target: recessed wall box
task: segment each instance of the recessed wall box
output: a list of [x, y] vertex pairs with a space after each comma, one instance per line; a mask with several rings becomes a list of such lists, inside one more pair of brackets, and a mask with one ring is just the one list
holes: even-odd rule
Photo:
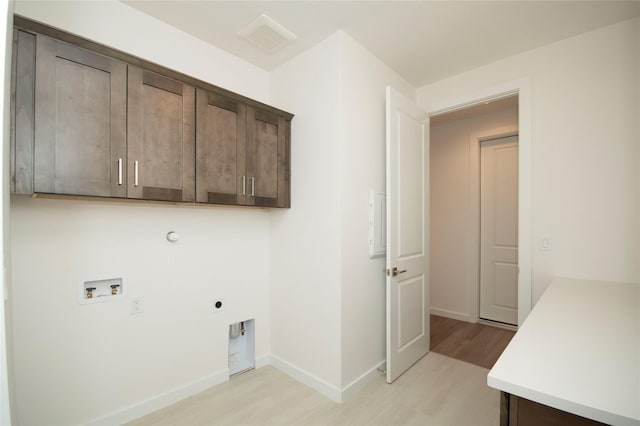
[[254, 335], [255, 331], [254, 318], [229, 325], [229, 358], [228, 367], [230, 376], [255, 368], [255, 339]]
[[92, 303], [110, 300], [117, 300], [123, 298], [125, 290], [122, 277], [117, 278], [113, 278], [97, 280], [84, 281], [80, 283], [79, 293], [78, 295], [79, 303], [84, 304]]
[[369, 256], [370, 258], [386, 256], [386, 194], [378, 191], [370, 190], [369, 195], [369, 231], [368, 236]]

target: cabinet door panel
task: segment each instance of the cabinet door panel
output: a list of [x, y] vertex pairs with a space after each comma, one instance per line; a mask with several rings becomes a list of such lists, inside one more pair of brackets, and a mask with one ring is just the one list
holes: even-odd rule
[[36, 59], [36, 85], [35, 96], [38, 107], [35, 111], [34, 192], [81, 195], [121, 197], [125, 195], [126, 187], [119, 183], [119, 159], [124, 160], [126, 151], [125, 126], [126, 68], [123, 63], [38, 35]]
[[248, 110], [247, 125], [247, 175], [251, 181], [250, 195], [247, 204], [269, 207], [289, 207], [289, 146], [288, 142], [289, 122], [276, 115], [251, 108]]
[[129, 70], [128, 125], [129, 144], [128, 149], [129, 188], [128, 197], [156, 200], [179, 201], [193, 201], [195, 190], [194, 172], [195, 156], [194, 137], [195, 89], [188, 85], [130, 66]]
[[[109, 73], [60, 58], [57, 58], [55, 66], [58, 77], [56, 81], [56, 142], [54, 148], [55, 167], [54, 172], [57, 176], [64, 175], [70, 179], [69, 186], [83, 179], [98, 183], [103, 176], [109, 176], [110, 163], [101, 160], [109, 157], [110, 151], [109, 131], [110, 125], [110, 99], [109, 95], [110, 85]], [[88, 145], [87, 140], [96, 142]]]
[[278, 185], [277, 178], [278, 160], [277, 156], [278, 148], [278, 126], [273, 124], [262, 121], [256, 121], [255, 148], [256, 162], [255, 179], [255, 192], [257, 196], [272, 198], [277, 198]]
[[197, 162], [196, 166], [197, 186], [197, 202], [228, 204], [244, 204], [246, 190], [248, 182], [245, 177], [243, 186], [245, 145], [246, 107], [241, 104], [212, 93], [201, 90], [197, 91]]
[[21, 194], [33, 194], [34, 123], [35, 99], [35, 66], [36, 36], [23, 31], [14, 30], [14, 44], [13, 48], [11, 96], [12, 106], [11, 137], [12, 141], [11, 146], [11, 192]]

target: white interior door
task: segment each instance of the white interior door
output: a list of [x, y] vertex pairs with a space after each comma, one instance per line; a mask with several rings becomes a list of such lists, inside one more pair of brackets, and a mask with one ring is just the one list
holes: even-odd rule
[[518, 141], [517, 136], [481, 142], [480, 151], [480, 318], [515, 325], [517, 324], [518, 257]]
[[429, 289], [428, 274], [429, 226], [428, 222], [429, 204], [429, 140], [427, 114], [410, 100], [387, 86], [387, 134], [386, 145], [387, 237], [386, 338], [387, 383], [392, 382], [427, 353], [429, 348]]

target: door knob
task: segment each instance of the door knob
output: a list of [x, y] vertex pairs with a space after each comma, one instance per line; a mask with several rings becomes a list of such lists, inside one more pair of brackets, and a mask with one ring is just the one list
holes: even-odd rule
[[392, 270], [392, 276], [397, 276], [399, 274], [407, 272], [407, 270], [398, 270], [398, 268], [397, 267], [393, 267]]
[[393, 267], [390, 271], [389, 269], [383, 270], [386, 272], [387, 276], [396, 276], [399, 274], [407, 272], [407, 270], [398, 270], [398, 268], [397, 267]]

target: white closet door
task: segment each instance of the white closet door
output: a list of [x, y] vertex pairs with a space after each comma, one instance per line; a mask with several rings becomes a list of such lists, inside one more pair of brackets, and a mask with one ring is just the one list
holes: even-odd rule
[[517, 321], [518, 257], [518, 141], [517, 136], [482, 142], [480, 152], [481, 207], [480, 230], [481, 235], [480, 278], [480, 318], [516, 325]]

